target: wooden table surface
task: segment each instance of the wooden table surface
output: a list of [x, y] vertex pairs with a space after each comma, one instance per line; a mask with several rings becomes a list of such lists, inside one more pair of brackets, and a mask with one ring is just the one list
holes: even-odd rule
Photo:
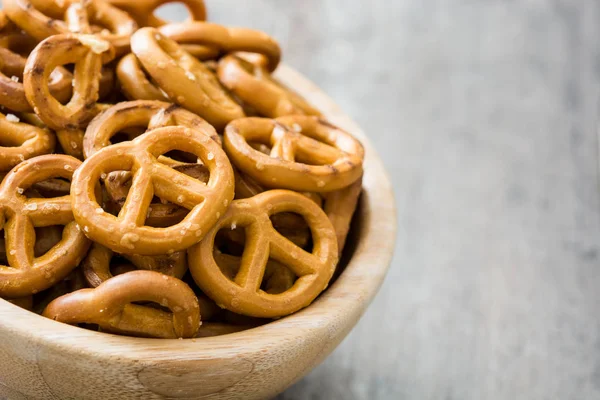
[[284, 399], [474, 399], [600, 399], [600, 292], [599, 245], [600, 229], [596, 131], [600, 74], [600, 3], [595, 0], [214, 0], [208, 1], [212, 20], [261, 28], [274, 35], [284, 47], [284, 60], [324, 88], [369, 134], [383, 156], [394, 181], [399, 212], [399, 234], [395, 259], [384, 288], [357, 328], [325, 363], [279, 398]]

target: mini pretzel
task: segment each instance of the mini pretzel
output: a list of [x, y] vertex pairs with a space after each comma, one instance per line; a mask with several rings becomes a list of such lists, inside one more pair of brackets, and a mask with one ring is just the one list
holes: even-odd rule
[[357, 207], [359, 198], [362, 191], [362, 178], [351, 185], [343, 189], [325, 194], [325, 205], [324, 210], [331, 222], [335, 230], [337, 238], [339, 253], [341, 257], [349, 231], [353, 216]]
[[271, 72], [275, 70], [279, 64], [281, 57], [281, 50], [277, 42], [270, 36], [263, 32], [255, 30], [244, 28], [227, 27], [217, 24], [205, 22], [190, 22], [165, 25], [160, 28], [160, 32], [167, 37], [174, 40], [182, 46], [188, 45], [205, 46], [215, 48], [219, 50], [219, 54], [223, 54], [235, 52], [245, 52], [263, 54], [267, 59], [267, 69]]
[[[92, 35], [77, 35], [69, 34], [52, 36], [40, 43], [28, 58], [25, 70], [24, 85], [28, 101], [33, 105], [36, 113], [49, 127], [55, 130], [76, 130], [86, 125], [99, 111], [97, 101], [99, 97], [99, 84], [102, 71], [102, 63], [108, 62], [114, 58], [114, 50], [108, 42], [96, 38]], [[75, 63], [73, 96], [69, 104], [63, 105], [49, 93], [48, 82], [49, 73], [57, 67], [69, 63]]]
[[[24, 88], [22, 83], [23, 73], [26, 63], [26, 58], [19, 55], [6, 48], [0, 47], [0, 105], [17, 112], [30, 112], [33, 110], [26, 97]], [[50, 74], [48, 85], [51, 94], [56, 97], [58, 101], [63, 102], [70, 98], [72, 89], [72, 76], [66, 69], [59, 67]]]
[[[125, 256], [133, 265], [133, 269], [149, 270], [158, 272], [181, 279], [187, 271], [187, 262], [185, 252], [179, 252], [166, 256], [160, 256], [154, 257], [134, 255], [130, 256]], [[111, 270], [111, 260], [114, 254], [111, 250], [101, 245], [95, 243], [92, 246], [82, 265], [83, 272], [87, 281], [91, 287], [97, 287], [102, 283], [113, 277]]]
[[132, 36], [131, 44], [133, 53], [137, 56], [145, 69], [152, 77], [159, 87], [165, 91], [171, 100], [201, 116], [214, 126], [217, 130], [221, 130], [228, 122], [244, 116], [242, 108], [224, 91], [215, 75], [199, 61], [185, 51], [174, 41], [165, 37], [154, 28], [142, 28]]
[[[107, 204], [110, 208], [109, 212], [118, 214], [124, 205], [131, 186], [133, 176], [130, 171], [121, 171], [110, 173], [105, 181], [106, 194], [108, 195]], [[171, 203], [153, 202], [150, 206], [146, 221], [146, 225], [156, 227], [166, 227], [174, 225], [180, 222], [187, 215], [188, 210]], [[207, 183], [209, 179], [209, 172], [203, 164], [190, 164], [182, 163], [177, 165], [173, 162], [172, 168], [202, 182]], [[168, 166], [168, 158], [163, 158], [162, 162]]]
[[[198, 242], [225, 211], [234, 196], [233, 172], [227, 157], [219, 145], [210, 139], [210, 135], [179, 126], [159, 128], [145, 134], [130, 142], [125, 142], [107, 147], [90, 156], [75, 174], [72, 185], [73, 203], [76, 219], [91, 239], [119, 253], [150, 255], [170, 254], [187, 248]], [[103, 174], [121, 170], [131, 170], [134, 175], [131, 188], [124, 205], [117, 217], [107, 214], [99, 205], [99, 200], [94, 192], [95, 186]], [[159, 162], [157, 157], [170, 151], [182, 149], [196, 155], [210, 171], [210, 178], [207, 185]], [[189, 214], [178, 224], [165, 228], [156, 228], [145, 226], [145, 220], [154, 194], [160, 198], [190, 210]]]
[[52, 153], [55, 146], [55, 139], [53, 133], [26, 123], [9, 121], [4, 114], [0, 114], [0, 132], [3, 132], [0, 136], [0, 167], [0, 171], [7, 171], [20, 163], [24, 160], [40, 155]]
[[[11, 298], [27, 296], [48, 288], [69, 274], [79, 263], [87, 251], [90, 244], [73, 219], [70, 196], [47, 199], [43, 198], [26, 198], [22, 193], [34, 184], [47, 179], [57, 177], [69, 179], [81, 163], [72, 157], [61, 155], [44, 155], [23, 162], [6, 176], [0, 187], [0, 204], [6, 240], [6, 248], [10, 250], [7, 256], [9, 266], [0, 266], [0, 296]], [[34, 227], [44, 227], [64, 224], [63, 239], [42, 257], [34, 257], [35, 235]]]
[[110, 139], [116, 134], [130, 128], [139, 127], [151, 130], [161, 127], [178, 125], [192, 129], [199, 134], [207, 135], [219, 144], [220, 139], [213, 127], [201, 118], [194, 114], [173, 104], [156, 101], [141, 101], [123, 102], [107, 109], [97, 116], [89, 125], [86, 131], [83, 144], [85, 158], [89, 157], [103, 148], [111, 145]]
[[319, 111], [314, 108], [304, 99], [272, 78], [268, 70], [262, 66], [254, 64], [235, 56], [226, 56], [219, 63], [217, 72], [219, 79], [224, 86], [232, 92], [246, 104], [257, 110], [261, 115], [272, 118], [290, 115], [321, 115]]
[[172, 3], [183, 3], [188, 9], [191, 15], [190, 21], [202, 21], [206, 20], [206, 8], [203, 0], [108, 0], [108, 2], [130, 14], [137, 22], [140, 27], [158, 27], [168, 23], [154, 14], [159, 7], [165, 4]]
[[[323, 192], [337, 190], [348, 186], [360, 178], [363, 172], [362, 166], [364, 155], [364, 150], [361, 144], [348, 133], [317, 117], [301, 116], [292, 116], [275, 120], [256, 118], [246, 118], [237, 120], [228, 125], [225, 131], [224, 146], [233, 163], [243, 172], [265, 186], [290, 189], [298, 191]], [[252, 148], [248, 142], [258, 142], [271, 145], [272, 149], [270, 156]]]
[[41, 41], [54, 35], [66, 34], [70, 32], [70, 27], [78, 30], [75, 25], [61, 20], [65, 19], [70, 6], [77, 3], [86, 5], [86, 9], [89, 20], [86, 25], [92, 23], [100, 25], [103, 29], [98, 33], [99, 37], [111, 43], [114, 47], [117, 54], [122, 54], [128, 50], [130, 38], [137, 28], [135, 21], [126, 13], [102, 0], [89, 0], [85, 1], [77, 0], [51, 1], [45, 0], [4, 0], [4, 8], [9, 18], [23, 30], [38, 40]]
[[[189, 338], [195, 335], [200, 325], [200, 315], [198, 301], [192, 290], [183, 282], [175, 278], [153, 271], [133, 271], [110, 279], [94, 289], [83, 289], [61, 297], [49, 304], [42, 315], [60, 322], [71, 324], [87, 323], [99, 325], [102, 330], [109, 332], [142, 337], [167, 338]], [[147, 306], [137, 305], [132, 303], [148, 301], [157, 303], [172, 310], [168, 312]]]
[[[337, 244], [333, 227], [322, 210], [313, 202], [300, 194], [289, 191], [277, 190], [263, 193], [250, 199], [234, 201], [227, 212], [210, 231], [203, 241], [188, 251], [188, 259], [190, 270], [194, 279], [201, 289], [221, 306], [237, 313], [255, 317], [272, 318], [285, 316], [309, 305], [327, 285], [333, 274], [338, 258]], [[220, 269], [214, 257], [215, 237], [220, 230], [233, 225], [246, 229], [246, 244], [239, 271], [234, 280], [230, 280]], [[294, 212], [303, 216], [309, 224], [313, 237], [313, 247], [312, 254], [298, 247], [277, 232], [271, 223], [270, 216], [282, 212]], [[282, 264], [293, 272], [298, 278], [292, 288], [280, 294], [268, 294], [260, 289], [267, 263], [270, 258]]]

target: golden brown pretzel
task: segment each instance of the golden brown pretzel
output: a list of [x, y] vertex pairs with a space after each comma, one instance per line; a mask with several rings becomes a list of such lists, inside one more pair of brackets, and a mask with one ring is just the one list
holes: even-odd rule
[[[103, 0], [67, 0], [59, 1], [37, 0], [4, 0], [5, 10], [10, 19], [28, 34], [41, 41], [54, 35], [66, 34], [70, 32], [69, 28], [78, 29], [76, 24], [72, 19], [73, 24], [63, 21], [68, 14], [69, 7], [74, 3], [85, 4], [86, 13], [89, 20], [84, 24], [88, 25], [92, 24], [99, 25], [103, 28], [98, 32], [98, 36], [112, 44], [117, 54], [122, 54], [128, 50], [130, 37], [138, 27], [136, 22], [127, 14]], [[75, 11], [71, 8], [70, 12]]]
[[[181, 279], [187, 271], [187, 262], [185, 252], [177, 252], [170, 255], [152, 257], [135, 255], [125, 256], [133, 265], [129, 268], [154, 271], [158, 272]], [[98, 287], [100, 284], [113, 277], [111, 270], [111, 263], [114, 253], [109, 249], [101, 245], [94, 243], [82, 264], [82, 269], [86, 279], [91, 287]]]
[[[364, 150], [360, 142], [344, 131], [317, 117], [303, 116], [293, 116], [277, 119], [245, 118], [234, 121], [227, 126], [224, 137], [224, 147], [232, 162], [243, 172], [265, 186], [312, 192], [325, 192], [337, 190], [348, 186], [360, 178], [363, 172]], [[248, 142], [258, 142], [268, 144], [272, 147], [270, 156], [252, 148]]]
[[119, 61], [116, 72], [124, 95], [131, 100], [150, 100], [169, 101], [168, 97], [161, 89], [151, 82], [142, 67], [140, 62], [134, 54], [128, 54]]
[[[191, 289], [182, 281], [154, 271], [133, 271], [107, 280], [95, 289], [83, 289], [61, 297], [49, 304], [43, 313], [45, 317], [69, 324], [87, 323], [99, 325], [104, 331], [134, 336], [164, 338], [189, 338], [195, 335], [200, 325], [200, 312], [197, 298]], [[171, 313], [147, 306], [133, 304], [133, 302], [154, 302], [170, 309]]]
[[362, 190], [362, 177], [354, 183], [346, 188], [325, 194], [325, 205], [324, 210], [331, 222], [335, 230], [337, 238], [339, 252], [340, 256], [344, 248], [349, 231], [353, 216], [357, 207], [359, 198]]
[[40, 155], [51, 153], [54, 149], [56, 141], [54, 135], [48, 131], [26, 123], [16, 122], [17, 118], [13, 115], [10, 120], [3, 114], [0, 113], [0, 171], [7, 171], [17, 165], [24, 160]]
[[270, 36], [263, 32], [246, 28], [228, 27], [214, 23], [202, 22], [189, 22], [165, 25], [159, 29], [161, 33], [183, 46], [188, 45], [205, 46], [218, 49], [220, 54], [239, 52], [248, 52], [261, 54], [267, 58], [267, 70], [271, 72], [275, 70], [279, 64], [281, 57], [281, 50], [277, 42]]
[[142, 28], [132, 36], [131, 44], [133, 53], [137, 56], [145, 69], [162, 90], [164, 90], [172, 101], [192, 111], [205, 119], [214, 126], [217, 130], [221, 130], [228, 122], [244, 116], [243, 110], [224, 90], [213, 73], [199, 61], [185, 51], [174, 41], [163, 36], [158, 30], [151, 28]]
[[[297, 193], [283, 190], [276, 190], [263, 193], [250, 199], [235, 200], [227, 212], [210, 231], [202, 242], [188, 250], [188, 262], [193, 278], [203, 291], [221, 306], [237, 313], [255, 317], [270, 318], [285, 316], [309, 305], [326, 287], [334, 272], [338, 259], [337, 244], [333, 227], [322, 210], [312, 201]], [[214, 258], [215, 237], [220, 230], [233, 225], [246, 230], [246, 244], [239, 272], [232, 281], [222, 272]], [[276, 231], [271, 223], [270, 215], [282, 212], [294, 212], [303, 216], [309, 224], [313, 237], [313, 251], [309, 253], [295, 245]], [[269, 257], [291, 270], [298, 278], [292, 288], [280, 294], [268, 294], [260, 289]]]
[[191, 15], [190, 21], [204, 21], [206, 18], [206, 8], [203, 0], [108, 0], [109, 3], [129, 13], [137, 22], [140, 27], [160, 27], [168, 22], [157, 17], [154, 13], [162, 5], [170, 3], [183, 3], [188, 9]]
[[[31, 112], [33, 109], [27, 100], [22, 82], [24, 69], [26, 64], [26, 58], [19, 55], [6, 48], [0, 47], [0, 105], [17, 112]], [[60, 67], [51, 72], [48, 82], [48, 87], [51, 93], [59, 102], [63, 102], [70, 98], [72, 90], [72, 74], [62, 67]]]
[[[34, 184], [47, 179], [57, 177], [69, 179], [81, 163], [72, 157], [61, 155], [45, 155], [24, 161], [8, 174], [0, 186], [0, 205], [6, 241], [6, 248], [10, 249], [7, 256], [9, 266], [0, 266], [0, 296], [12, 298], [26, 296], [47, 289], [70, 273], [79, 263], [87, 251], [90, 244], [73, 219], [70, 196], [54, 198], [26, 198], [22, 193]], [[63, 239], [42, 257], [34, 257], [35, 235], [34, 228], [44, 227], [64, 224]]]
[[[99, 95], [99, 84], [102, 72], [102, 64], [108, 62], [115, 57], [114, 49], [108, 42], [98, 39], [92, 35], [80, 35], [69, 34], [52, 36], [40, 43], [31, 54], [27, 61], [24, 78], [24, 86], [28, 101], [33, 105], [36, 113], [49, 127], [55, 130], [75, 130], [83, 127], [100, 111], [97, 102]], [[75, 63], [73, 96], [68, 104], [63, 105], [50, 94], [48, 86], [48, 76], [55, 68], [68, 63]]]
[[[233, 171], [228, 159], [219, 145], [211, 139], [209, 134], [179, 126], [155, 129], [131, 141], [109, 146], [95, 153], [87, 159], [75, 174], [72, 185], [73, 203], [76, 219], [91, 239], [119, 253], [151, 255], [169, 254], [187, 248], [201, 240], [206, 232], [226, 210], [234, 195]], [[130, 170], [135, 175], [126, 201], [117, 218], [103, 211], [93, 190], [103, 175], [119, 170]], [[210, 172], [210, 178], [207, 185], [159, 162], [156, 157], [173, 150], [184, 150], [197, 156]], [[191, 211], [179, 224], [166, 228], [156, 228], [144, 226], [149, 207], [154, 195]]]
[[[109, 173], [105, 182], [105, 186], [107, 197], [107, 206], [110, 212], [116, 214], [121, 210], [127, 198], [131, 185], [133, 176], [130, 171], [120, 171]], [[146, 221], [146, 225], [154, 227], [166, 227], [174, 225], [182, 221], [189, 211], [172, 203], [154, 202], [150, 206]], [[207, 183], [209, 179], [209, 172], [203, 164], [188, 164], [182, 163], [178, 165], [173, 161], [171, 166], [176, 170], [194, 178], [202, 182]], [[169, 165], [170, 158], [161, 158], [164, 164]]]
[[244, 102], [256, 110], [261, 115], [272, 118], [290, 115], [302, 114], [320, 116], [320, 112], [313, 107], [303, 98], [271, 77], [269, 71], [260, 65], [251, 63], [241, 58], [233, 55], [224, 57], [219, 63], [217, 73], [222, 84]]
[[140, 128], [151, 130], [161, 127], [177, 125], [192, 129], [198, 134], [205, 134], [220, 144], [221, 140], [212, 126], [196, 115], [174, 104], [157, 101], [140, 101], [123, 102], [107, 109], [98, 115], [89, 125], [86, 131], [83, 146], [86, 159], [106, 146], [111, 145], [110, 139], [118, 133], [130, 128]]

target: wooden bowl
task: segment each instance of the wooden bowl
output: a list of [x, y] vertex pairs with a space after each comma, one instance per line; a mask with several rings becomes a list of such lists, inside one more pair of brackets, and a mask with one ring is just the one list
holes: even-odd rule
[[81, 329], [45, 319], [0, 299], [0, 397], [11, 399], [155, 399], [170, 398], [193, 399], [256, 399], [274, 396], [301, 378], [328, 356], [356, 324], [382, 283], [391, 260], [395, 240], [396, 226], [395, 205], [389, 179], [375, 150], [367, 138], [353, 122], [316, 86], [289, 68], [281, 66], [278, 75], [283, 82], [298, 91], [323, 111], [329, 119], [359, 137], [365, 145], [367, 157], [363, 196], [348, 246], [354, 250], [343, 273], [311, 306], [296, 314], [254, 329], [219, 337], [182, 340], [162, 340], [121, 337]]

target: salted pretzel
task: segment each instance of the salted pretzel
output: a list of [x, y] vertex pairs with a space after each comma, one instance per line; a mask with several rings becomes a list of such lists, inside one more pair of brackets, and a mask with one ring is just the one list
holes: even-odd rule
[[[47, 289], [70, 273], [79, 263], [91, 245], [73, 219], [70, 196], [54, 198], [26, 198], [23, 193], [35, 183], [51, 178], [59, 177], [71, 180], [73, 172], [80, 166], [81, 162], [69, 156], [59, 155], [44, 155], [24, 161], [7, 175], [0, 186], [0, 207], [6, 242], [8, 266], [0, 266], [0, 296], [9, 298], [22, 297]], [[39, 257], [34, 256], [35, 236], [35, 228], [51, 226], [65, 225], [61, 241], [45, 254]]]
[[228, 27], [214, 23], [202, 22], [190, 22], [165, 25], [159, 29], [162, 34], [169, 38], [174, 40], [185, 48], [188, 45], [201, 46], [218, 49], [220, 55], [235, 52], [242, 52], [257, 53], [266, 57], [267, 61], [266, 69], [270, 72], [275, 70], [279, 64], [281, 57], [281, 50], [277, 42], [270, 36], [263, 32], [246, 28]]
[[190, 21], [204, 21], [206, 18], [206, 8], [203, 0], [108, 0], [108, 2], [130, 14], [137, 22], [140, 27], [160, 27], [168, 22], [156, 16], [155, 11], [164, 4], [173, 3], [181, 3], [186, 6], [190, 13]]
[[[234, 183], [232, 167], [221, 147], [207, 135], [183, 126], [158, 128], [145, 134], [130, 142], [124, 142], [107, 147], [95, 153], [85, 161], [75, 174], [72, 185], [73, 203], [76, 219], [91, 239], [119, 253], [150, 255], [168, 254], [188, 248], [199, 241], [225, 211], [234, 196]], [[130, 170], [134, 175], [131, 188], [123, 207], [117, 217], [108, 214], [100, 207], [98, 198], [94, 192], [97, 183], [103, 175], [122, 170]], [[158, 162], [157, 157], [173, 150], [184, 150], [197, 156], [210, 172], [209, 182], [205, 184]], [[144, 225], [153, 195], [190, 210], [189, 214], [178, 224], [164, 228], [155, 228]]]
[[140, 127], [144, 129], [153, 130], [160, 127], [179, 125], [193, 130], [200, 135], [206, 135], [219, 144], [221, 141], [214, 128], [201, 118], [194, 114], [174, 104], [163, 102], [138, 100], [140, 101], [123, 102], [109, 108], [98, 115], [89, 125], [86, 131], [83, 146], [86, 159], [103, 148], [112, 144], [110, 140], [114, 135], [127, 129]]
[[[355, 182], [363, 173], [364, 150], [360, 142], [344, 131], [317, 117], [303, 116], [292, 116], [278, 119], [245, 118], [234, 121], [227, 126], [224, 137], [224, 147], [233, 163], [243, 172], [265, 186], [312, 192], [326, 192], [341, 189]], [[248, 142], [258, 142], [272, 145], [270, 156], [254, 149]]]
[[[44, 311], [43, 315], [48, 318], [70, 324], [86, 323], [99, 325], [103, 331], [141, 337], [168, 338], [189, 338], [195, 335], [200, 325], [200, 314], [198, 301], [193, 291], [183, 282], [175, 278], [153, 271], [133, 271], [111, 278], [94, 289], [83, 289], [61, 297], [50, 303]], [[132, 304], [136, 302], [154, 302], [171, 310], [169, 312], [148, 306]]]
[[[250, 199], [238, 200], [234, 201], [228, 211], [208, 233], [201, 243], [188, 250], [188, 261], [190, 270], [195, 281], [203, 291], [219, 305], [237, 313], [255, 317], [272, 318], [285, 316], [309, 305], [326, 287], [333, 274], [338, 258], [337, 242], [333, 228], [323, 211], [313, 202], [300, 194], [283, 190], [265, 192]], [[232, 281], [221, 270], [214, 257], [216, 235], [222, 229], [233, 224], [246, 230], [246, 244], [239, 271]], [[308, 221], [313, 237], [313, 248], [311, 254], [301, 249], [277, 232], [271, 223], [270, 216], [282, 212], [292, 212], [300, 214]], [[269, 258], [282, 264], [294, 273], [298, 278], [293, 287], [279, 294], [269, 294], [260, 289]]]
[[[41, 42], [31, 54], [27, 61], [24, 78], [24, 86], [28, 101], [33, 105], [36, 113], [49, 127], [55, 130], [76, 130], [86, 125], [100, 110], [97, 101], [99, 97], [99, 84], [102, 72], [102, 64], [110, 61], [115, 57], [114, 49], [108, 42], [99, 39], [92, 35], [82, 35], [69, 34], [52, 36]], [[75, 63], [73, 87], [73, 96], [68, 104], [63, 105], [50, 94], [48, 86], [48, 76], [56, 67], [64, 65], [69, 63]]]
[[[152, 257], [136, 255], [124, 256], [132, 265], [125, 267], [121, 266], [121, 271], [127, 271], [139, 269], [159, 272], [171, 276], [182, 279], [187, 271], [187, 262], [185, 252], [177, 252], [170, 255]], [[100, 284], [113, 277], [111, 261], [114, 255], [111, 250], [101, 245], [94, 243], [82, 264], [82, 269], [86, 279], [91, 287], [98, 287]]]
[[54, 149], [56, 141], [53, 134], [48, 131], [23, 122], [17, 122], [13, 119], [9, 120], [4, 114], [0, 113], [0, 144], [0, 171], [7, 171], [27, 159], [40, 155], [51, 153]]
[[[130, 171], [119, 171], [108, 174], [105, 184], [107, 199], [107, 206], [110, 212], [117, 214], [122, 208], [127, 198], [131, 185], [133, 176]], [[154, 202], [150, 205], [146, 220], [146, 225], [154, 227], [166, 227], [174, 225], [182, 221], [188, 213], [188, 210], [171, 203], [158, 202]], [[168, 165], [177, 171], [187, 175], [202, 182], [207, 183], [209, 179], [209, 171], [203, 164], [180, 163], [165, 157], [159, 158], [163, 164]]]
[[133, 53], [137, 56], [145, 69], [161, 89], [165, 91], [171, 100], [204, 118], [218, 130], [224, 128], [227, 123], [233, 120], [244, 116], [243, 110], [224, 90], [213, 73], [199, 61], [185, 51], [174, 41], [163, 36], [158, 30], [151, 28], [144, 28], [139, 30], [132, 36], [131, 43]]
[[221, 83], [246, 104], [257, 110], [259, 114], [272, 118], [290, 115], [313, 115], [318, 116], [322, 114], [300, 96], [271, 77], [269, 70], [260, 64], [252, 63], [240, 57], [230, 55], [221, 59], [218, 65], [217, 74]]
[[10, 19], [23, 30], [36, 39], [41, 41], [54, 35], [66, 34], [71, 32], [70, 28], [77, 31], [74, 21], [65, 21], [69, 12], [73, 12], [74, 8], [68, 9], [74, 4], [85, 5], [87, 21], [85, 23], [93, 32], [92, 25], [101, 26], [97, 36], [111, 43], [118, 55], [128, 52], [130, 37], [137, 29], [137, 23], [127, 14], [103, 0], [67, 0], [59, 1], [37, 0], [4, 0], [4, 9]]

